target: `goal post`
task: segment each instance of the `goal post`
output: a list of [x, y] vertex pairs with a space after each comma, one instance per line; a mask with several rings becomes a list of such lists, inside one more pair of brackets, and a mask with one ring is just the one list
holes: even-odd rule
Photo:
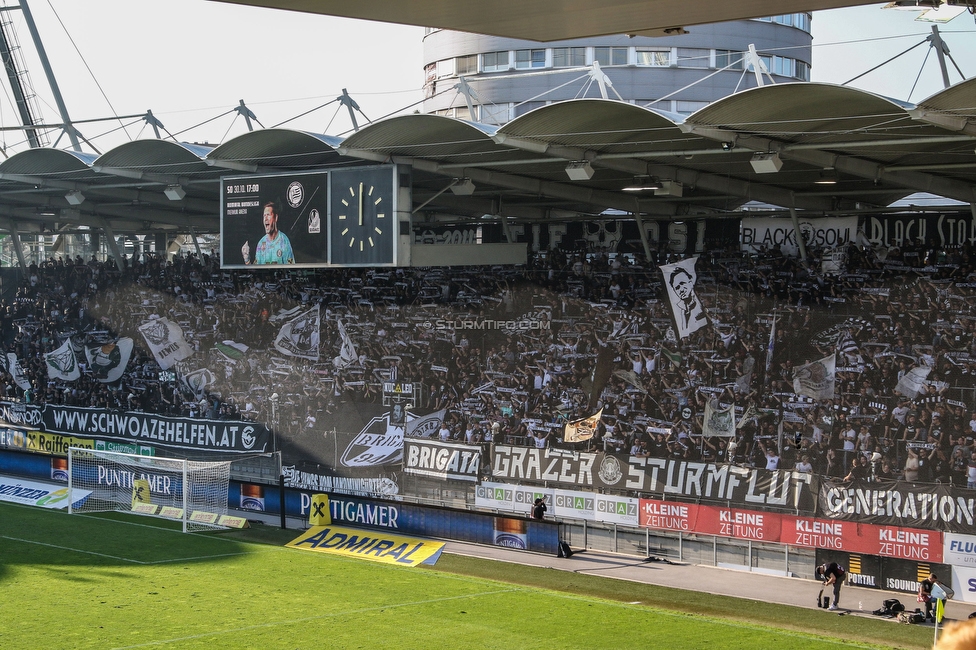
[[79, 503], [68, 505], [69, 514], [112, 511], [134, 513], [182, 522], [183, 532], [222, 529], [221, 518], [227, 515], [229, 477], [231, 461], [198, 461], [157, 456], [145, 456], [116, 452], [71, 447], [68, 451], [68, 488], [90, 491], [89, 496]]

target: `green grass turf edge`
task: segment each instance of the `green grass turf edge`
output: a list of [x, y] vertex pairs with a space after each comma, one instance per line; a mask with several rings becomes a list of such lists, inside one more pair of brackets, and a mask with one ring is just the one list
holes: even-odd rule
[[[691, 590], [639, 583], [554, 569], [454, 554], [444, 553], [434, 566], [421, 566], [416, 570], [429, 570], [558, 592], [628, 603], [638, 602], [647, 607], [715, 619], [730, 620], [771, 629], [782, 629], [824, 638], [855, 642], [873, 647], [912, 650], [931, 649], [934, 630], [930, 627], [903, 625], [892, 621], [858, 616], [840, 616], [818, 609], [807, 609], [773, 603], [765, 603]], [[251, 528], [217, 533], [243, 541], [280, 545], [289, 542], [301, 533], [296, 530], [284, 530], [271, 526], [257, 525]], [[810, 583], [811, 597], [815, 596], [815, 584]], [[798, 589], [805, 586], [798, 581]]]

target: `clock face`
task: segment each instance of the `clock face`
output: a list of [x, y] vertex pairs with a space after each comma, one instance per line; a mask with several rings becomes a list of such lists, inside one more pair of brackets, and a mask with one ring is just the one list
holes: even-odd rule
[[342, 170], [330, 173], [331, 205], [330, 236], [331, 264], [371, 265], [392, 264], [394, 260], [394, 251], [396, 219], [393, 202], [395, 173], [393, 167]]

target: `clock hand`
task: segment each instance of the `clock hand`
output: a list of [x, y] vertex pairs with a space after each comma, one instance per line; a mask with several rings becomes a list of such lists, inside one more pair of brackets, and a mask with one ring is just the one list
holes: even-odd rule
[[363, 226], [363, 184], [362, 181], [359, 185], [359, 226]]

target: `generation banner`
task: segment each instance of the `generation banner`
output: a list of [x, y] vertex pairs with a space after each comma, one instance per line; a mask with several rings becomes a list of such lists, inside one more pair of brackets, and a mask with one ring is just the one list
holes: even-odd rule
[[119, 440], [187, 450], [241, 453], [262, 453], [266, 451], [270, 437], [268, 429], [259, 423], [242, 421], [205, 420], [169, 417], [139, 412], [125, 412], [65, 406], [45, 405], [41, 413], [41, 429], [44, 433], [71, 436], [96, 437], [108, 440]]
[[548, 448], [544, 449], [499, 445], [493, 445], [491, 453], [492, 479], [503, 482], [547, 483], [568, 489], [616, 490], [709, 501], [719, 501], [732, 505], [751, 508], [764, 507], [778, 507], [813, 514], [816, 504], [816, 477], [808, 473], [747, 468], [728, 464], [717, 464], [670, 459], [615, 455], [598, 452], [577, 452]]
[[821, 482], [817, 513], [820, 518], [833, 519], [963, 533], [972, 532], [976, 515], [976, 499], [972, 490], [964, 490], [940, 484], [916, 484], [896, 481], [856, 482], [826, 481]]
[[404, 455], [403, 468], [405, 473], [444, 480], [478, 481], [480, 472], [482, 450], [480, 446], [449, 443], [420, 438], [416, 439], [406, 438], [404, 442]]

